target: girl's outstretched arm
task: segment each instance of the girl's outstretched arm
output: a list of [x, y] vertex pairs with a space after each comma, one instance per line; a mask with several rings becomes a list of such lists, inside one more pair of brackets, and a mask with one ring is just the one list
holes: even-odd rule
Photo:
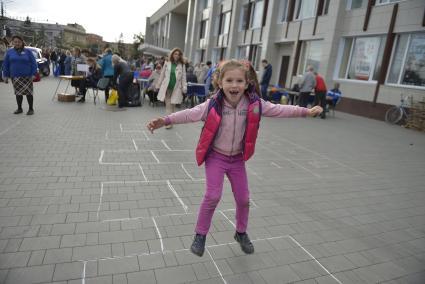
[[324, 110], [320, 106], [316, 106], [310, 109], [302, 107], [289, 105], [283, 105], [275, 104], [262, 100], [262, 115], [268, 117], [297, 117], [316, 116]]
[[207, 101], [190, 109], [181, 110], [181, 111], [167, 115], [167, 116], [154, 119], [148, 122], [146, 126], [152, 134], [154, 130], [170, 124], [181, 124], [195, 122], [203, 120], [206, 118], [208, 112], [209, 98]]

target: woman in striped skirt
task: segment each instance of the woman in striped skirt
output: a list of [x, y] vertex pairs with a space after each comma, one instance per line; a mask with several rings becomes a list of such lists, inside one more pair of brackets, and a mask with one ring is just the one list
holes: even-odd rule
[[3, 74], [5, 82], [7, 83], [9, 78], [11, 78], [15, 94], [18, 108], [13, 114], [19, 114], [23, 112], [22, 105], [24, 94], [28, 100], [29, 109], [26, 115], [30, 115], [34, 114], [33, 103], [33, 79], [37, 71], [37, 65], [36, 60], [32, 52], [24, 47], [24, 42], [21, 36], [14, 35], [12, 39], [13, 48], [10, 48], [6, 53], [3, 65]]

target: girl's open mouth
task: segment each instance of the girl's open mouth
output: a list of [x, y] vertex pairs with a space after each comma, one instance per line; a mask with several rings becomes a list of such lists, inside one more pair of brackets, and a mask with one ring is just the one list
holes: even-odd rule
[[228, 92], [233, 96], [235, 96], [239, 94], [239, 91], [237, 90], [233, 90]]

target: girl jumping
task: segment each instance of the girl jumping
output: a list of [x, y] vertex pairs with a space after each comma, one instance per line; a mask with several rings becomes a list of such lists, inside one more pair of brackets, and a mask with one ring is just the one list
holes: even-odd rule
[[236, 231], [234, 238], [240, 245], [243, 252], [250, 254], [254, 252], [254, 247], [247, 234], [247, 229], [249, 210], [249, 192], [245, 162], [253, 155], [261, 116], [272, 117], [302, 117], [319, 115], [323, 110], [319, 105], [310, 109], [296, 106], [278, 105], [262, 100], [249, 79], [249, 69], [243, 64], [234, 60], [230, 60], [221, 65], [216, 77], [219, 89], [216, 94], [205, 102], [190, 109], [186, 109], [166, 116], [154, 119], [147, 123], [147, 127], [151, 132], [163, 126], [201, 121], [205, 121], [196, 150], [196, 159], [199, 166], [205, 161], [206, 185], [206, 192], [200, 207], [195, 232], [196, 234], [190, 249], [195, 255], [202, 256], [205, 249], [205, 243], [215, 209], [221, 198], [225, 174], [230, 181], [236, 204]]

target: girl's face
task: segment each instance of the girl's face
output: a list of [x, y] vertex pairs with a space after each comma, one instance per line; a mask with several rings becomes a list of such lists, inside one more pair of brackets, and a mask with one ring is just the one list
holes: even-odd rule
[[175, 51], [173, 54], [173, 58], [174, 62], [175, 62], [179, 61], [180, 57], [180, 55], [179, 51]]
[[234, 68], [236, 69], [227, 70], [223, 76], [221, 81], [219, 83], [219, 87], [223, 89], [225, 96], [226, 101], [230, 103], [234, 107], [236, 107], [243, 95], [245, 91], [248, 86], [247, 84], [245, 72], [238, 68]]

